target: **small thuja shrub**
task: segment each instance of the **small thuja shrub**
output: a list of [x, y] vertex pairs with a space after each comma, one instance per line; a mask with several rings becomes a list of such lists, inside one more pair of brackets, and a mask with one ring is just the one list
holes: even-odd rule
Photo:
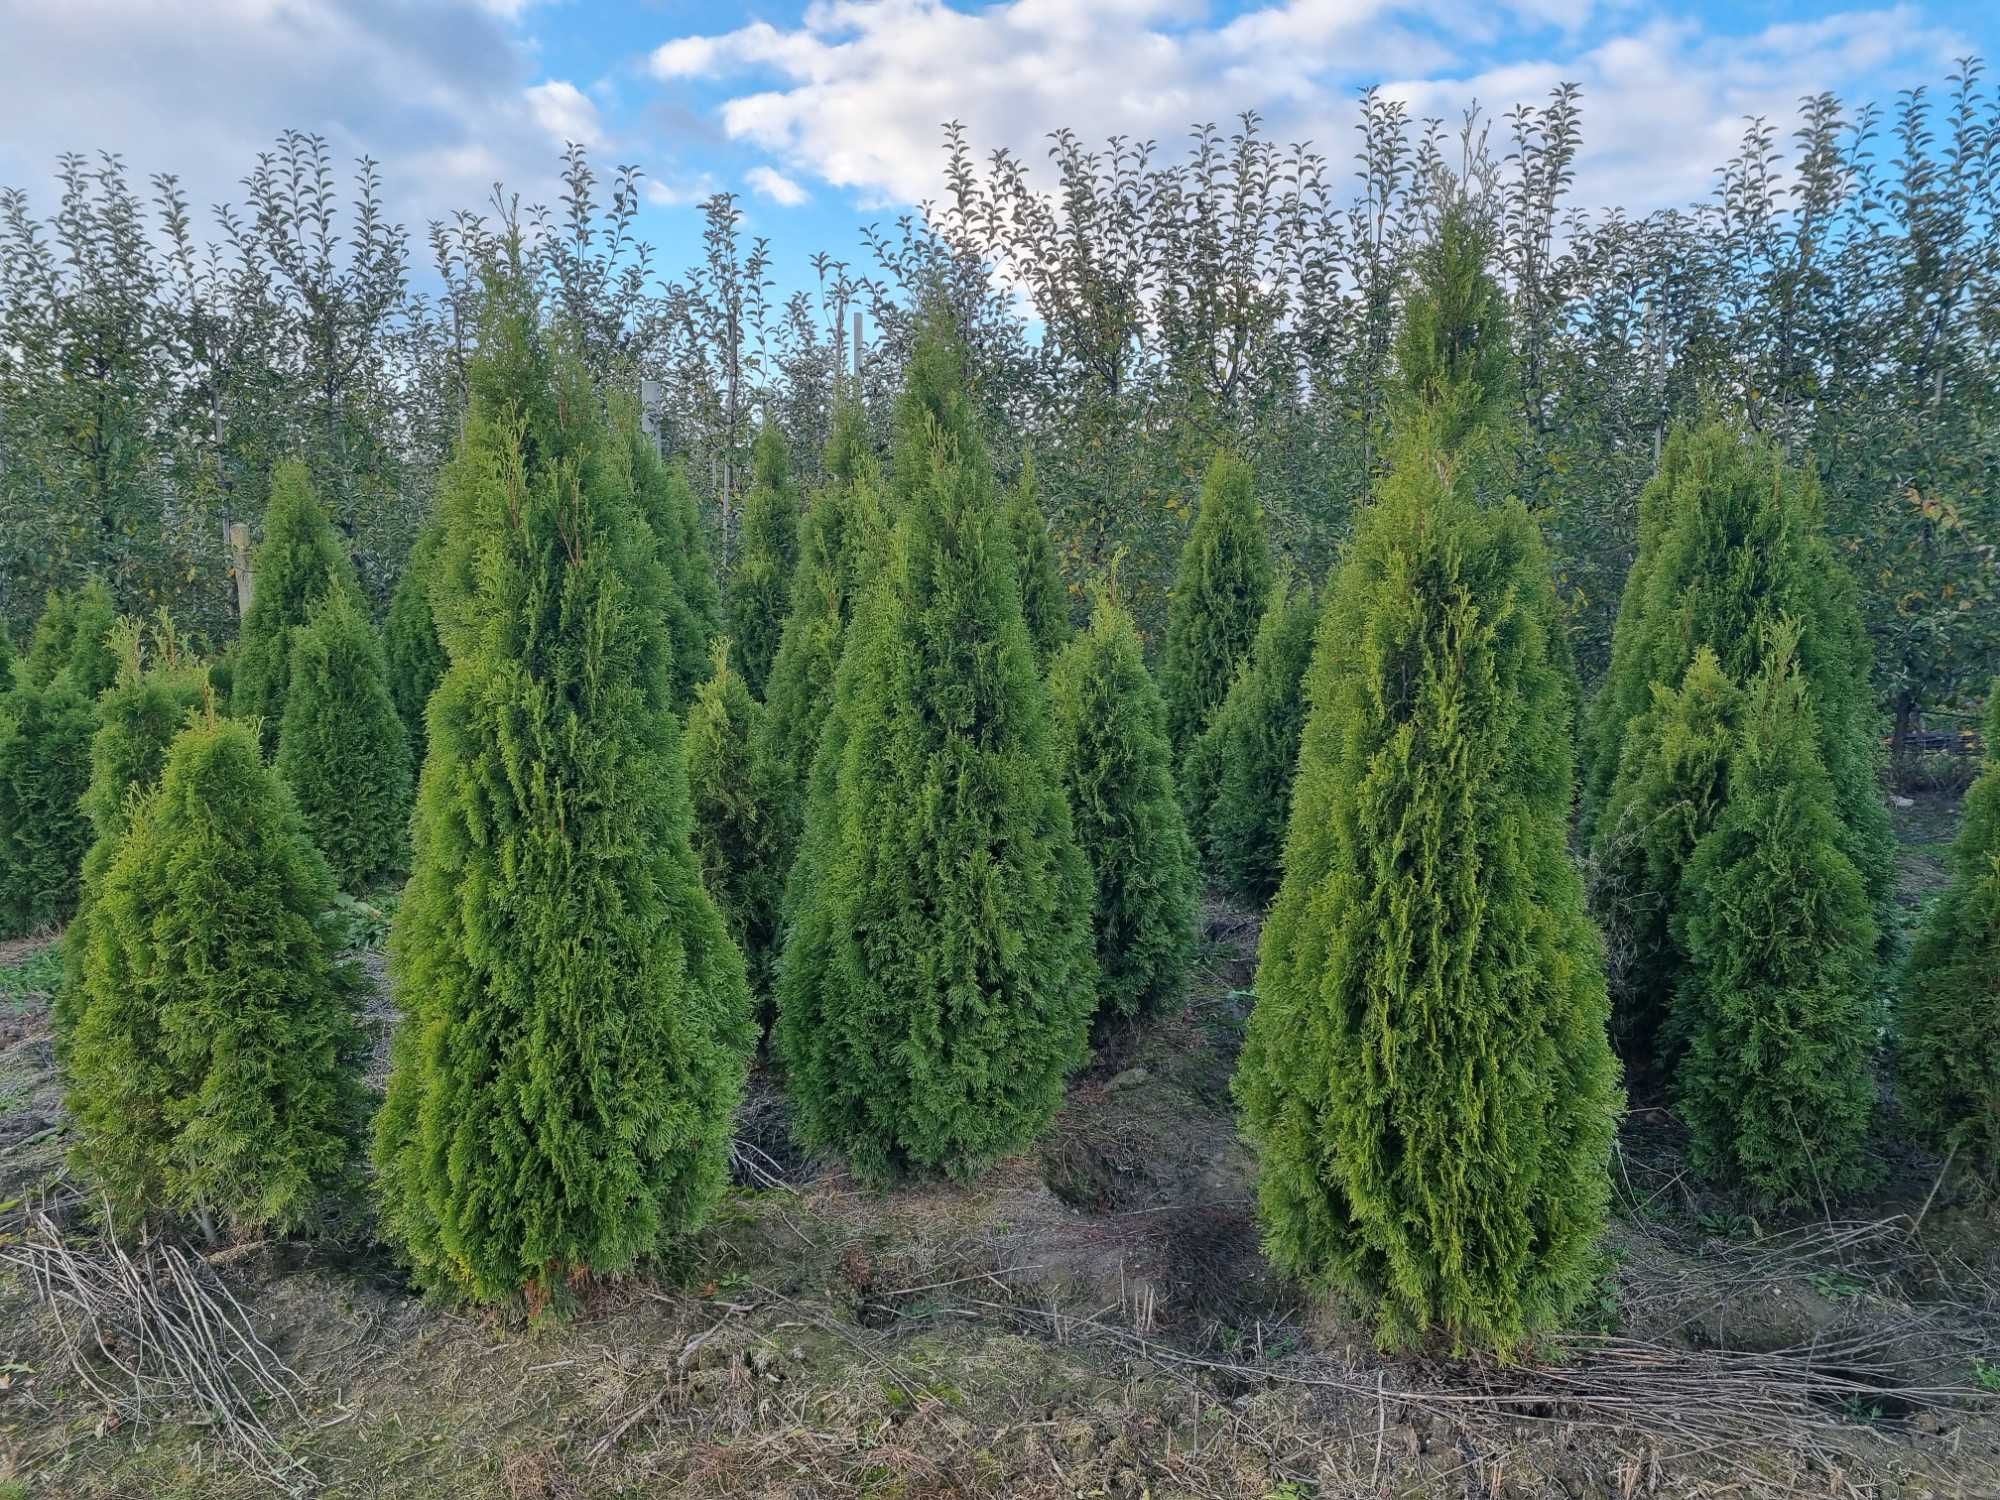
[[304, 624], [316, 603], [341, 586], [358, 592], [358, 581], [341, 539], [315, 495], [304, 463], [290, 459], [274, 469], [261, 540], [254, 558], [252, 604], [243, 621], [237, 645], [231, 693], [231, 714], [261, 720], [260, 740], [267, 752], [275, 750], [282, 722], [289, 679], [293, 630]]
[[119, 848], [135, 797], [142, 797], [158, 783], [170, 746], [208, 696], [205, 668], [187, 652], [164, 611], [149, 630], [133, 619], [120, 621], [109, 636], [120, 665], [116, 681], [98, 698], [98, 725], [90, 747], [90, 776], [81, 804], [90, 826], [91, 841], [82, 863], [78, 909], [64, 937], [65, 980], [52, 1009], [57, 1053], [64, 1058], [83, 993], [83, 959], [89, 948], [96, 893]]
[[1191, 766], [1186, 761], [1252, 648], [1273, 584], [1273, 563], [1249, 468], [1235, 457], [1223, 453], [1216, 458], [1206, 479], [1197, 519], [1183, 551], [1169, 610], [1161, 669], [1161, 690], [1167, 708], [1169, 741], [1183, 767], [1181, 791], [1192, 829], [1202, 834], [1214, 792], [1213, 775], [1220, 768], [1205, 761]]
[[117, 655], [109, 637], [117, 618], [109, 587], [95, 579], [70, 592], [51, 592], [20, 665], [29, 683], [45, 687], [64, 678], [86, 699], [93, 699], [114, 680], [118, 669]]
[[816, 760], [805, 841], [786, 896], [790, 926], [779, 976], [777, 1037], [802, 1138], [813, 1147], [845, 1152], [858, 1174], [876, 1179], [906, 1168], [964, 1173], [1035, 1138], [1059, 1108], [1065, 1076], [1083, 1060], [1094, 998], [1090, 871], [1077, 845], [1049, 739], [1047, 702], [1021, 611], [1014, 556], [964, 396], [956, 350], [933, 326], [917, 342], [900, 417], [895, 470], [902, 507], [881, 576], [867, 586], [840, 663], [835, 703]]
[[82, 996], [69, 1047], [69, 1109], [77, 1128], [76, 1162], [126, 1214], [176, 1213], [237, 1235], [297, 1228], [326, 1195], [351, 1183], [365, 1107], [359, 1071], [362, 1038], [353, 1015], [355, 976], [336, 959], [331, 877], [248, 724], [206, 717], [182, 730], [169, 750], [158, 787], [140, 800], [97, 889], [82, 968]]
[[365, 892], [406, 868], [411, 787], [408, 736], [390, 693], [382, 648], [354, 593], [342, 586], [323, 596], [304, 624], [292, 632], [292, 657], [275, 766], [292, 790], [307, 827], [344, 892]]
[[1740, 1181], [1777, 1204], [1811, 1203], [1866, 1181], [1864, 1146], [1875, 1101], [1870, 1062], [1876, 1031], [1874, 926], [1865, 887], [1842, 849], [1834, 783], [1823, 762], [1806, 678], [1797, 657], [1797, 623], [1783, 620], [1769, 629], [1764, 666], [1745, 691], [1724, 805], [1685, 866], [1682, 940], [1688, 961], [1675, 1004], [1674, 1029], [1687, 1043], [1676, 1077], [1679, 1109], [1692, 1131], [1691, 1158], [1698, 1171]]
[[425, 714], [429, 700], [444, 672], [445, 660], [431, 608], [428, 592], [440, 539], [436, 526], [427, 526], [417, 539], [393, 594], [383, 632], [383, 652], [390, 694], [407, 736], [409, 764], [413, 772], [421, 768], [426, 746]]
[[1008, 498], [1005, 514], [1007, 527], [1016, 548], [1024, 615], [1038, 662], [1044, 670], [1072, 635], [1068, 590], [1057, 566], [1055, 548], [1037, 498], [1032, 457], [1026, 463]]
[[635, 499], [654, 536], [670, 580], [663, 622], [672, 656], [672, 707], [683, 714], [709, 671], [713, 645], [722, 630], [722, 607], [693, 495], [680, 464], [663, 463], [653, 439], [635, 428], [626, 433], [631, 447]]
[[714, 648], [712, 676], [701, 686], [689, 710], [683, 739], [693, 811], [693, 843], [706, 885], [745, 961], [754, 994], [767, 992], [785, 873], [780, 867], [776, 820], [781, 799], [771, 763], [758, 753], [763, 712], [730, 662], [726, 639]]
[[1589, 1292], [1609, 1194], [1608, 1157], [1619, 1100], [1598, 944], [1565, 843], [1572, 784], [1566, 697], [1546, 639], [1549, 564], [1533, 522], [1518, 504], [1480, 508], [1460, 471], [1412, 423], [1335, 579], [1315, 652], [1282, 884], [1264, 930], [1255, 1001], [1235, 1086], [1260, 1163], [1259, 1196], [1266, 1246], [1275, 1263], [1322, 1293], [1343, 1290], [1372, 1302], [1385, 1343], [1439, 1330], [1454, 1342], [1508, 1349], [1565, 1317]]
[[1320, 602], [1310, 585], [1281, 579], [1271, 599], [1251, 653], [1205, 733], [1201, 754], [1212, 761], [1215, 796], [1207, 821], [1207, 845], [1211, 869], [1236, 899], [1260, 911], [1274, 897], [1282, 876], [1283, 847], [1289, 820], [1292, 786], [1306, 711], [1303, 680], [1312, 655]]
[[1984, 763], [1965, 800], [1963, 823], [1950, 855], [1950, 881], [1926, 912], [1906, 969], [1895, 1016], [1899, 1091], [1904, 1109], [1920, 1138], [1947, 1149], [1960, 1148], [1991, 1176], [2000, 1174], [2000, 680], [1989, 694]]
[[515, 268], [491, 282], [462, 438], [439, 483], [444, 539], [433, 600], [450, 666], [429, 707], [430, 744], [413, 819], [413, 867], [391, 929], [391, 965], [404, 1005], [374, 1144], [383, 1231], [426, 1287], [476, 1300], [541, 1302], [585, 1277], [619, 1272], [701, 1222], [726, 1186], [730, 1131], [753, 1041], [742, 961], [704, 887], [690, 840], [692, 821], [664, 619], [672, 575], [635, 493], [629, 441], [609, 428], [579, 359], [540, 326], [533, 290]]
[[744, 506], [739, 542], [740, 550], [731, 573], [727, 598], [727, 613], [741, 672], [752, 693], [761, 700], [790, 607], [790, 586], [798, 554], [798, 499], [791, 480], [784, 438], [775, 423], [766, 422], [760, 431], [754, 449], [754, 480]]
[[1130, 616], [1107, 595], [1098, 600], [1089, 628], [1058, 653], [1049, 670], [1049, 693], [1056, 761], [1077, 837], [1095, 876], [1093, 923], [1099, 972], [1098, 1023], [1160, 1012], [1181, 992], [1191, 951], [1198, 881], [1195, 856], [1171, 774], [1162, 703], [1143, 661], [1139, 638]]

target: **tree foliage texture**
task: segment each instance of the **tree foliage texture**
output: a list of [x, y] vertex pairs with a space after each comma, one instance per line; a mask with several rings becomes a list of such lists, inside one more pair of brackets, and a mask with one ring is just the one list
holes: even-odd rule
[[67, 920], [75, 909], [80, 893], [80, 871], [89, 840], [89, 824], [80, 804], [90, 776], [90, 747], [98, 722], [94, 706], [63, 673], [44, 686], [23, 677], [0, 701], [0, 937], [20, 937]]
[[426, 1286], [477, 1300], [542, 1299], [580, 1276], [617, 1272], [701, 1221], [724, 1188], [731, 1122], [743, 1085], [750, 1036], [743, 962], [700, 881], [664, 623], [672, 576], [636, 496], [629, 441], [615, 436], [577, 359], [543, 331], [517, 266], [496, 281], [476, 362], [465, 434], [441, 490], [444, 542], [432, 598], [450, 665], [430, 707], [431, 741], [414, 816], [414, 867], [391, 936], [392, 969], [407, 1003], [374, 1140], [384, 1229]]
[[785, 439], [775, 424], [766, 423], [759, 433], [754, 452], [754, 481], [744, 504], [740, 549], [730, 577], [727, 612], [741, 671], [753, 694], [761, 700], [790, 608], [790, 588], [798, 554], [798, 498], [791, 477]]
[[52, 592], [37, 622], [21, 667], [30, 683], [45, 687], [60, 677], [66, 678], [86, 699], [93, 699], [117, 677], [118, 661], [108, 636], [117, 618], [110, 589], [94, 578], [71, 592]]
[[1138, 633], [1128, 613], [1106, 593], [1095, 606], [1090, 626], [1058, 653], [1048, 671], [1055, 758], [1077, 837], [1096, 879], [1091, 919], [1096, 940], [1099, 1024], [1159, 1013], [1180, 995], [1192, 949], [1199, 870], [1172, 776], [1163, 702], [1144, 664]]
[[693, 843], [707, 889], [745, 960], [753, 994], [766, 995], [777, 936], [785, 873], [781, 866], [777, 820], [782, 800], [774, 765], [760, 753], [764, 712], [730, 663], [726, 638], [713, 651], [713, 673], [698, 691], [688, 712], [684, 743], [693, 812]]
[[663, 462], [651, 437], [635, 430], [630, 434], [637, 499], [656, 538], [671, 585], [667, 600], [665, 626], [673, 655], [672, 678], [674, 711], [683, 714], [709, 670], [713, 644], [722, 631], [722, 605], [694, 500], [682, 466]]
[[1266, 1246], [1276, 1263], [1322, 1292], [1345, 1288], [1373, 1301], [1384, 1341], [1404, 1341], [1430, 1330], [1504, 1350], [1562, 1318], [1586, 1291], [1609, 1194], [1608, 1157], [1619, 1100], [1598, 945], [1566, 847], [1572, 764], [1563, 690], [1545, 639], [1548, 560], [1532, 522], [1517, 504], [1482, 510], [1421, 428], [1403, 446], [1336, 579], [1309, 676], [1310, 701], [1281, 889], [1264, 932], [1256, 996], [1235, 1088], [1260, 1159], [1259, 1191]]
[[281, 782], [265, 762], [249, 725], [211, 717], [186, 727], [171, 745], [158, 787], [138, 802], [95, 895], [82, 964], [82, 1000], [69, 1048], [69, 1109], [78, 1129], [77, 1160], [123, 1213], [179, 1213], [237, 1234], [297, 1228], [326, 1194], [351, 1185], [363, 1120], [362, 1039], [353, 1014], [355, 977], [339, 963], [327, 915], [335, 889]]
[[1023, 611], [1039, 663], [1044, 670], [1072, 635], [1068, 589], [1057, 566], [1054, 544], [1037, 498], [1033, 464], [1030, 456], [1009, 495], [1006, 510], [1007, 526], [1014, 544], [1019, 565]]
[[426, 747], [425, 716], [429, 699], [442, 677], [446, 663], [429, 600], [429, 586], [441, 538], [434, 524], [419, 535], [393, 593], [383, 631], [383, 652], [390, 693], [407, 738], [412, 776], [421, 769]]
[[408, 867], [411, 782], [408, 736], [391, 696], [382, 648], [353, 591], [337, 587], [319, 600], [304, 624], [292, 632], [292, 653], [275, 766], [294, 794], [307, 827], [344, 892], [366, 892]]
[[914, 356], [915, 374], [900, 417], [895, 473], [902, 504], [884, 573], [864, 594], [839, 669], [835, 706], [818, 751], [805, 844], [786, 895], [790, 927], [780, 976], [777, 1036], [804, 1141], [841, 1152], [868, 1178], [914, 1168], [963, 1173], [1036, 1137], [1060, 1105], [1064, 1077], [1082, 1061], [1094, 999], [1089, 870], [1074, 837], [1049, 738], [1047, 702], [1021, 611], [1015, 560], [963, 392], [956, 349], [934, 330]]

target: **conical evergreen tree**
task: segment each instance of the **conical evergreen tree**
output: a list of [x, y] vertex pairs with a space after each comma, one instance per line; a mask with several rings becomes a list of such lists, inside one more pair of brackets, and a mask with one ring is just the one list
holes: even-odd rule
[[1160, 684], [1167, 711], [1170, 743], [1183, 767], [1181, 791], [1191, 829], [1202, 836], [1214, 791], [1212, 773], [1219, 768], [1189, 763], [1190, 754], [1252, 648], [1273, 584], [1272, 559], [1249, 468], [1230, 454], [1219, 454], [1208, 473], [1197, 519], [1182, 554], [1168, 616]]
[[430, 697], [442, 677], [446, 663], [430, 605], [428, 594], [435, 556], [442, 542], [438, 527], [432, 523], [420, 533], [392, 597], [383, 633], [383, 651], [390, 692], [407, 737], [412, 774], [421, 769], [426, 747], [425, 714]]
[[1055, 549], [1037, 499], [1032, 457], [1027, 459], [1006, 506], [1006, 522], [1017, 552], [1021, 585], [1023, 610], [1039, 665], [1044, 670], [1072, 636], [1068, 591], [1056, 564]]
[[798, 500], [790, 478], [788, 455], [783, 436], [774, 423], [764, 423], [754, 448], [754, 482], [744, 504], [739, 554], [730, 578], [727, 607], [741, 672], [752, 693], [761, 700], [790, 607], [790, 585], [798, 554]]
[[413, 871], [392, 929], [392, 970], [405, 1005], [375, 1138], [384, 1230], [426, 1286], [482, 1300], [542, 1299], [581, 1276], [617, 1272], [702, 1220], [725, 1186], [730, 1129], [752, 1042], [742, 960], [700, 882], [664, 624], [671, 573], [635, 496], [629, 443], [606, 427], [579, 361], [549, 344], [518, 268], [492, 281], [462, 441], [440, 484], [445, 540], [432, 600], [450, 665], [429, 709], [431, 741], [417, 801]]
[[1092, 916], [1099, 970], [1098, 1023], [1162, 1012], [1181, 992], [1192, 947], [1198, 882], [1194, 845], [1188, 834], [1171, 774], [1163, 703], [1145, 667], [1137, 631], [1129, 615], [1106, 594], [1097, 602], [1089, 628], [1058, 653], [1050, 667], [1049, 691], [1056, 762], [1079, 841], [1096, 877]]
[[1412, 421], [1378, 501], [1362, 516], [1318, 636], [1282, 886], [1264, 930], [1256, 1000], [1235, 1087], [1261, 1161], [1259, 1189], [1267, 1250], [1280, 1267], [1323, 1291], [1344, 1287], [1374, 1300], [1384, 1341], [1402, 1341], [1430, 1329], [1504, 1350], [1562, 1318], [1586, 1291], [1609, 1194], [1608, 1157], [1619, 1102], [1598, 945], [1565, 844], [1572, 771], [1563, 689], [1546, 641], [1548, 562], [1533, 523], [1516, 503], [1481, 510], [1459, 471]]
[[[1623, 873], [1600, 814], [1604, 807], [1633, 801], [1629, 782], [1643, 771], [1646, 745], [1631, 730], [1652, 705], [1654, 685], [1679, 685], [1700, 646], [1709, 646], [1729, 680], [1748, 683], [1760, 673], [1772, 626], [1783, 617], [1797, 621], [1798, 662], [1812, 703], [1821, 760], [1834, 781], [1837, 844], [1862, 879], [1879, 930], [1893, 903], [1893, 840], [1879, 783], [1880, 746], [1869, 676], [1870, 649], [1849, 576], [1825, 537], [1816, 482], [1809, 468], [1791, 468], [1771, 449], [1746, 442], [1728, 427], [1716, 426], [1672, 439], [1661, 472], [1642, 497], [1640, 555], [1628, 582], [1610, 674], [1602, 688], [1592, 727], [1592, 789], [1586, 812], [1599, 869]], [[1600, 883], [1595, 897], [1617, 947], [1634, 944], [1616, 925], [1624, 909], [1662, 908], [1670, 930], [1679, 881], [1646, 892]], [[1636, 1040], [1635, 1062], [1647, 1062], [1660, 1043], [1647, 1044], [1657, 995], [1644, 985], [1619, 994], [1620, 1034]]]
[[83, 998], [69, 1050], [69, 1108], [78, 1130], [77, 1162], [126, 1213], [177, 1212], [238, 1233], [296, 1228], [325, 1193], [350, 1183], [364, 1114], [352, 973], [339, 964], [326, 914], [334, 893], [326, 868], [247, 724], [210, 718], [187, 727], [173, 742], [158, 787], [137, 805], [95, 896], [83, 966]]
[[1896, 1021], [1900, 1094], [1908, 1117], [1921, 1138], [1947, 1148], [1960, 1148], [1990, 1176], [2000, 1176], [2000, 679], [1988, 697], [1984, 764], [1965, 800], [1963, 823], [1950, 855], [1951, 880], [1926, 913], [1904, 977]]
[[672, 659], [672, 704], [676, 714], [684, 713], [708, 673], [714, 643], [722, 631], [722, 606], [706, 546], [703, 542], [696, 504], [681, 466], [662, 462], [652, 439], [636, 431], [631, 432], [633, 473], [639, 505], [656, 538], [670, 581], [665, 623]]
[[904, 503], [883, 575], [867, 588], [840, 664], [835, 706], [817, 755], [807, 839], [786, 898], [792, 921], [779, 978], [778, 1048], [787, 1068], [801, 1138], [814, 1147], [843, 1150], [865, 1178], [909, 1168], [965, 1172], [1034, 1138], [1059, 1107], [1065, 1075], [1082, 1061], [1093, 1000], [1089, 870], [1075, 841], [1049, 741], [1046, 700], [1021, 612], [1014, 558], [957, 375], [958, 355], [932, 326], [917, 343], [901, 413], [895, 471]]
[[1406, 303], [1396, 345], [1400, 404], [1405, 411], [1427, 413], [1431, 438], [1447, 451], [1457, 451], [1470, 440], [1495, 431], [1513, 384], [1506, 295], [1490, 268], [1494, 255], [1493, 234], [1464, 201], [1450, 204], [1440, 216], [1435, 232], [1418, 254], [1415, 284]]
[[751, 696], [740, 674], [731, 669], [726, 638], [713, 651], [714, 670], [689, 709], [684, 741], [694, 818], [693, 844], [706, 885], [746, 963], [753, 995], [767, 994], [784, 882], [777, 822], [782, 799], [771, 762], [758, 753], [764, 711]]
[[108, 636], [117, 620], [111, 592], [101, 581], [93, 579], [73, 591], [50, 593], [21, 666], [28, 682], [44, 688], [65, 677], [87, 701], [96, 698], [117, 676], [118, 661]]
[[1281, 578], [1268, 607], [1252, 651], [1203, 736], [1210, 743], [1200, 753], [1213, 763], [1216, 792], [1207, 827], [1209, 862], [1222, 883], [1239, 901], [1260, 910], [1274, 897], [1281, 881], [1293, 782], [1306, 712], [1303, 681], [1312, 656], [1320, 604], [1311, 586]]
[[335, 587], [315, 605], [305, 624], [292, 632], [293, 651], [275, 766], [293, 792], [309, 832], [326, 857], [341, 890], [368, 891], [408, 866], [411, 781], [408, 738], [389, 691], [382, 649], [353, 592]]
[[275, 749], [285, 707], [293, 631], [304, 624], [314, 605], [332, 589], [344, 587], [358, 591], [357, 578], [342, 541], [315, 496], [305, 464], [293, 459], [276, 466], [253, 571], [254, 592], [237, 644], [230, 706], [237, 717], [261, 719], [261, 741], [267, 753]]
[[25, 676], [0, 701], [0, 938], [24, 936], [67, 920], [74, 911], [80, 894], [80, 871], [89, 840], [89, 825], [80, 802], [90, 776], [90, 744], [97, 728], [97, 710], [64, 671], [42, 685]]
[[1812, 1202], [1865, 1181], [1864, 1145], [1874, 1105], [1869, 1063], [1877, 1021], [1873, 996], [1875, 931], [1864, 886], [1842, 850], [1834, 784], [1823, 763], [1806, 680], [1796, 654], [1798, 624], [1786, 620], [1770, 628], [1764, 666], [1745, 694], [1725, 805], [1685, 868], [1683, 947], [1690, 957], [1676, 1005], [1675, 1029], [1688, 1043], [1677, 1077], [1679, 1106], [1692, 1131], [1691, 1158], [1700, 1172], [1743, 1181], [1780, 1204]]
[[183, 648], [170, 619], [163, 611], [150, 632], [133, 620], [120, 621], [109, 637], [120, 663], [118, 678], [98, 699], [98, 726], [90, 748], [90, 777], [81, 804], [90, 826], [91, 840], [81, 866], [79, 905], [64, 938], [65, 977], [51, 1011], [58, 1059], [64, 1059], [83, 996], [83, 960], [91, 945], [90, 931], [96, 895], [120, 845], [134, 799], [157, 786], [171, 744], [207, 697], [206, 670]]
[[0, 619], [0, 695], [4, 695], [13, 685], [17, 659], [11, 635], [4, 621]]

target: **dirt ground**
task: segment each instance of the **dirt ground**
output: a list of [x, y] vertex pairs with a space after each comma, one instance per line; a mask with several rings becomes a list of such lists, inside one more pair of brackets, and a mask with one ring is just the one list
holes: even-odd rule
[[[10, 1477], [32, 1497], [451, 1496], [455, 1500], [567, 1500], [584, 1496], [1265, 1497], [1825, 1496], [1880, 1500], [2000, 1495], [2000, 1214], [1971, 1178], [1901, 1143], [1885, 1114], [1878, 1189], [1775, 1221], [1689, 1178], [1679, 1126], [1655, 1101], [1634, 1104], [1614, 1164], [1618, 1201], [1597, 1296], [1576, 1330], [1510, 1368], [1431, 1353], [1379, 1355], [1360, 1309], [1308, 1304], [1262, 1262], [1252, 1210], [1253, 1159], [1235, 1137], [1228, 1088], [1254, 968], [1255, 919], [1213, 906], [1184, 1011], [1109, 1040], [1038, 1151], [1004, 1163], [974, 1184], [867, 1191], [788, 1145], [782, 1096], [757, 1078], [739, 1128], [739, 1182], [712, 1225], [647, 1274], [592, 1288], [567, 1318], [468, 1316], [422, 1302], [354, 1224], [319, 1242], [234, 1246], [196, 1266], [285, 1367], [275, 1388], [229, 1424], [195, 1403], [94, 1393], [70, 1365], [57, 1316], [23, 1273], [0, 1271], [0, 1498]], [[62, 1171], [64, 1125], [47, 1032], [55, 950], [20, 944], [0, 955], [0, 1253], [36, 1237], [28, 1215], [47, 1207], [65, 1242], [96, 1254], [88, 1201]], [[1908, 912], [1936, 885], [1953, 820], [1948, 798], [1901, 808]]]

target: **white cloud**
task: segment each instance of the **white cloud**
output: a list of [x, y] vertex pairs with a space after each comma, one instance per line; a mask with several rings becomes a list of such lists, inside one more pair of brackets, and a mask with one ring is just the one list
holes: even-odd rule
[[551, 80], [526, 89], [525, 94], [534, 119], [559, 146], [573, 142], [594, 148], [604, 144], [605, 134], [596, 102], [573, 84], [563, 80]]
[[796, 207], [809, 201], [809, 194], [797, 183], [782, 173], [766, 165], [752, 167], [746, 174], [746, 179], [753, 190], [781, 206]]
[[[671, 38], [648, 55], [649, 70], [658, 81], [724, 83], [717, 113], [725, 134], [777, 158], [793, 180], [816, 176], [874, 206], [933, 198], [939, 190], [942, 124], [961, 120], [977, 153], [1004, 144], [1036, 164], [1045, 132], [1064, 125], [1092, 144], [1114, 133], [1177, 144], [1192, 121], [1225, 121], [1254, 106], [1279, 139], [1311, 139], [1338, 161], [1346, 156], [1357, 86], [1386, 79], [1417, 115], [1455, 120], [1476, 99], [1492, 117], [1518, 102], [1541, 103], [1558, 80], [1582, 84], [1586, 119], [1577, 197], [1606, 193], [1639, 210], [1700, 195], [1740, 137], [1746, 113], [1788, 119], [1800, 94], [1850, 88], [1888, 68], [1931, 79], [1959, 43], [1908, 5], [1837, 12], [1734, 37], [1642, 12], [1620, 0], [1517, 0], [1480, 11], [1444, 0], [1275, 0], [1217, 22], [1201, 0], [1008, 0], [976, 8], [965, 0], [814, 0], [796, 27], [758, 21], [728, 32]], [[1537, 53], [1500, 65], [1479, 65], [1499, 40], [1538, 39]]]

